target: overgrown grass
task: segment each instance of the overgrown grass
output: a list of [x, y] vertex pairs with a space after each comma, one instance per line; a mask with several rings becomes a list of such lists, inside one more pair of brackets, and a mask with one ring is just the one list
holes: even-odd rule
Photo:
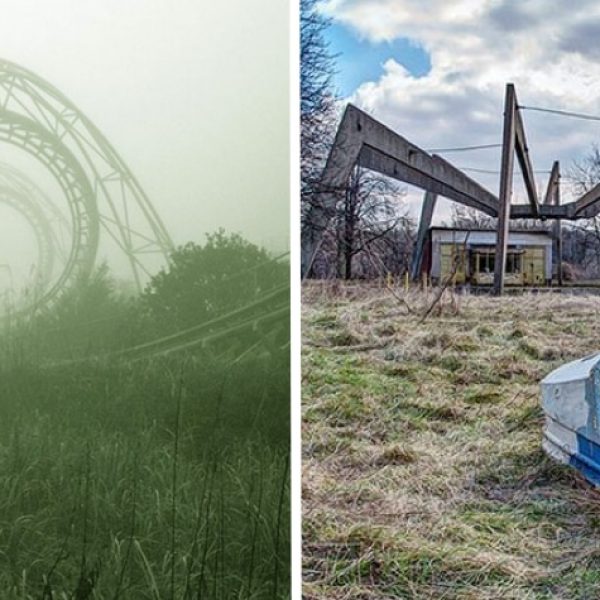
[[111, 599], [288, 598], [289, 592], [288, 356], [283, 350], [278, 357], [253, 355], [233, 365], [227, 360], [212, 357], [209, 349], [193, 358], [152, 359], [131, 364], [119, 359], [47, 366], [23, 357], [0, 364], [0, 598], [38, 599], [42, 598]]
[[600, 494], [572, 469], [552, 462], [541, 450], [543, 417], [539, 397], [539, 380], [559, 364], [600, 350], [600, 298], [553, 295], [529, 295], [494, 298], [445, 295], [423, 323], [419, 323], [435, 296], [413, 291], [405, 294], [361, 285], [339, 286], [310, 284], [303, 289], [303, 402], [304, 594], [306, 598], [595, 598], [600, 596]]

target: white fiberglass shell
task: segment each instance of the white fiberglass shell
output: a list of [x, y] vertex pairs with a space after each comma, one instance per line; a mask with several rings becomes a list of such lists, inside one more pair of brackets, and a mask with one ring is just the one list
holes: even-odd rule
[[597, 426], [593, 398], [594, 389], [593, 376], [594, 367], [600, 363], [600, 352], [563, 365], [548, 375], [541, 381], [542, 404], [546, 417], [546, 425], [544, 433], [544, 447], [550, 455], [563, 462], [568, 462], [572, 456], [578, 453], [578, 443], [577, 434], [585, 431], [585, 436], [594, 441], [600, 441], [600, 433]]

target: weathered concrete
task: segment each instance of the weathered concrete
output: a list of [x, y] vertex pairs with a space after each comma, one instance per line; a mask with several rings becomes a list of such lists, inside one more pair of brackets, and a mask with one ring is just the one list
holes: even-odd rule
[[513, 84], [508, 84], [506, 88], [504, 120], [503, 140], [500, 176], [498, 225], [498, 233], [496, 247], [494, 281], [493, 289], [495, 296], [503, 293], [504, 285], [508, 235], [513, 182], [513, 172], [515, 145], [516, 96]]
[[[560, 206], [560, 166], [558, 161], [554, 161], [551, 171], [545, 196], [544, 205]], [[556, 260], [558, 285], [563, 286], [562, 259], [562, 228], [560, 219], [555, 219], [553, 225], [554, 251], [553, 253]]]
[[426, 192], [424, 197], [421, 216], [416, 240], [411, 263], [411, 279], [418, 282], [422, 266], [423, 258], [423, 254], [427, 233], [431, 225], [433, 215], [437, 199], [436, 195], [430, 192]]
[[533, 169], [531, 163], [526, 138], [524, 126], [521, 115], [517, 107], [516, 95], [513, 87], [513, 93], [515, 105], [514, 112], [515, 144], [515, 149], [521, 170], [523, 174], [524, 182], [527, 193], [532, 215], [536, 218], [539, 216], [539, 204]]

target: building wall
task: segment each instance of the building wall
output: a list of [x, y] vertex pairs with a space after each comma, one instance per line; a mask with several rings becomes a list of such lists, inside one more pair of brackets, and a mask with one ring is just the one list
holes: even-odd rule
[[[452, 274], [454, 259], [458, 256], [459, 263], [453, 278], [457, 284], [464, 283], [474, 275], [470, 271], [470, 257], [473, 247], [484, 247], [495, 248], [496, 232], [489, 231], [442, 230], [432, 229], [430, 235], [431, 248], [430, 275], [432, 279], [443, 280]], [[511, 249], [519, 252], [521, 257], [521, 273], [507, 273], [505, 278], [508, 285], [541, 285], [552, 279], [552, 239], [548, 235], [523, 232], [510, 232], [508, 241], [509, 253]], [[479, 273], [471, 282], [484, 285], [493, 283], [493, 273]]]

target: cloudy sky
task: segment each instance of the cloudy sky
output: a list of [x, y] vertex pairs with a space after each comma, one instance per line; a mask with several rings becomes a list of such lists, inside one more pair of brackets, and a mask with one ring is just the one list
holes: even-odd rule
[[[3, 0], [0, 24], [0, 57], [23, 66], [49, 81], [71, 99], [105, 134], [140, 181], [178, 245], [191, 240], [203, 243], [205, 233], [224, 227], [279, 252], [288, 245], [289, 190], [288, 5], [280, 0], [201, 2], [197, 0]], [[0, 160], [5, 160], [9, 150], [0, 144]]]
[[[423, 148], [444, 148], [501, 142], [504, 87], [507, 82], [515, 83], [519, 104], [600, 115], [600, 4], [590, 1], [532, 0], [323, 0], [322, 10], [334, 20], [328, 34], [332, 51], [339, 54], [336, 84], [340, 94]], [[593, 142], [600, 142], [600, 123], [525, 111], [523, 115], [534, 168], [542, 171], [549, 170], [554, 159], [560, 160], [563, 174], [589, 151]], [[449, 153], [444, 156], [458, 166], [497, 171], [500, 163], [500, 149], [490, 149], [477, 152]], [[494, 174], [469, 172], [497, 195], [499, 178]], [[515, 177], [515, 201], [526, 201], [520, 178]], [[538, 191], [544, 192], [548, 175], [540, 172], [537, 176]], [[565, 200], [572, 190], [566, 178], [562, 181]], [[448, 204], [439, 212], [448, 215]]]

